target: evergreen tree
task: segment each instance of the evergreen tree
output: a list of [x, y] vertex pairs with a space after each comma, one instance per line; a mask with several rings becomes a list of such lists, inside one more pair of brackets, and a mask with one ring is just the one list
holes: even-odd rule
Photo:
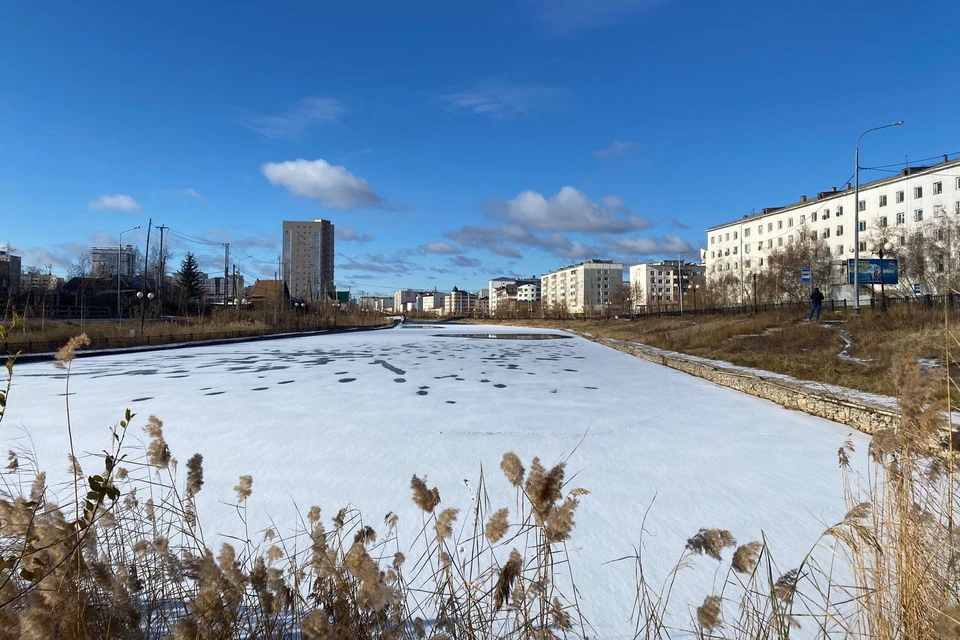
[[204, 276], [200, 269], [196, 259], [192, 253], [188, 252], [181, 264], [179, 273], [177, 275], [177, 280], [187, 300], [193, 300], [198, 298], [202, 295], [204, 288]]

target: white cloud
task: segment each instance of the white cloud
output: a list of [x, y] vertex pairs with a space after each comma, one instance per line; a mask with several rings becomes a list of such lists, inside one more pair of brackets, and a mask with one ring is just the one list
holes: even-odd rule
[[207, 198], [192, 188], [187, 188], [182, 191], [183, 195], [188, 196], [205, 203], [208, 202]]
[[641, 229], [649, 226], [649, 222], [640, 216], [632, 215], [620, 215], [612, 210], [628, 211], [623, 201], [615, 196], [609, 196], [600, 204], [594, 202], [574, 187], [565, 186], [548, 200], [538, 192], [530, 190], [521, 192], [516, 198], [506, 201], [494, 201], [489, 214], [495, 218], [504, 219], [522, 226], [545, 231], [568, 231], [590, 233], [615, 233]]
[[355, 228], [347, 225], [339, 224], [335, 226], [335, 234], [336, 240], [343, 242], [353, 242], [364, 243], [372, 241], [374, 239], [371, 234], [358, 232]]
[[526, 85], [506, 83], [498, 80], [484, 80], [467, 89], [448, 93], [440, 96], [441, 101], [454, 108], [468, 110], [480, 115], [484, 115], [496, 120], [504, 119], [524, 114], [541, 107], [549, 107], [564, 96], [566, 92], [560, 88], [538, 85]]
[[661, 238], [649, 238], [643, 237], [629, 238], [621, 237], [608, 239], [607, 243], [610, 248], [618, 252], [631, 256], [642, 257], [646, 256], [673, 255], [692, 251], [693, 247], [685, 240], [678, 236], [668, 234]]
[[459, 248], [446, 242], [440, 241], [432, 241], [421, 246], [422, 250], [427, 253], [442, 255], [451, 255], [458, 254], [462, 252]]
[[346, 110], [341, 103], [331, 98], [311, 97], [302, 100], [293, 108], [279, 114], [254, 116], [242, 118], [241, 122], [250, 129], [262, 137], [270, 139], [300, 141], [312, 127], [323, 124], [335, 124]]
[[141, 205], [133, 198], [127, 195], [121, 194], [114, 194], [112, 195], [103, 195], [96, 199], [88, 203], [88, 208], [94, 210], [118, 210], [130, 212], [134, 211], [138, 211], [142, 209]]
[[635, 144], [631, 142], [626, 142], [615, 139], [610, 146], [594, 151], [593, 155], [597, 160], [621, 155], [635, 146]]
[[325, 207], [335, 209], [384, 208], [384, 203], [365, 180], [354, 175], [344, 167], [332, 165], [321, 159], [313, 160], [298, 159], [293, 161], [263, 164], [260, 169], [271, 184], [284, 186], [292, 194], [319, 199]]

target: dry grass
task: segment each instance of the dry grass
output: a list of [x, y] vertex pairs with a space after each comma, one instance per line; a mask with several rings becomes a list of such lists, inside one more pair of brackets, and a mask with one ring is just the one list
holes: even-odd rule
[[[899, 391], [889, 373], [897, 356], [909, 352], [918, 357], [943, 362], [943, 310], [892, 306], [886, 314], [866, 310], [859, 318], [825, 312], [822, 317], [826, 324], [804, 322], [805, 318], [779, 311], [756, 314], [624, 319], [587, 320], [482, 320], [487, 322], [572, 330], [600, 337], [636, 342], [668, 350], [789, 375], [802, 379], [844, 386], [879, 394], [897, 396]], [[838, 357], [845, 345], [838, 332], [838, 328], [849, 332], [855, 344], [848, 354], [864, 362], [853, 362]], [[945, 394], [945, 385], [940, 385], [937, 398]], [[960, 322], [960, 314], [953, 312], [953, 322]]]
[[[203, 486], [202, 456], [191, 456], [183, 480], [156, 416], [142, 422], [128, 411], [107, 436], [108, 445], [91, 476], [77, 469], [63, 501], [28, 454], [11, 453], [0, 481], [0, 638], [171, 638], [175, 640], [266, 638], [288, 639], [393, 638], [585, 638], [597, 635], [582, 613], [565, 543], [574, 535], [578, 503], [589, 492], [568, 486], [564, 463], [547, 467], [536, 457], [526, 467], [513, 452], [503, 455], [500, 480], [515, 488], [516, 506], [494, 510], [489, 504], [482, 472], [468, 513], [447, 505], [426, 478], [414, 477], [409, 488], [422, 516], [413, 540], [398, 540], [396, 515], [388, 513], [378, 531], [356, 509], [344, 508], [326, 520], [314, 505], [288, 530], [248, 531], [247, 502], [256, 486], [251, 475], [240, 476], [234, 501], [241, 533], [215, 551], [207, 546], [194, 499]], [[681, 555], [663, 585], [647, 579], [642, 537], [629, 561], [636, 566], [635, 637], [654, 639], [681, 637], [763, 640], [790, 637], [799, 626], [809, 638], [934, 640], [960, 637], [960, 537], [953, 526], [956, 491], [952, 449], [941, 446], [945, 404], [934, 402], [939, 378], [921, 373], [912, 357], [898, 359], [892, 384], [901, 390], [902, 427], [877, 434], [870, 448], [871, 467], [862, 476], [849, 467], [849, 441], [838, 449], [848, 513], [826, 529], [797, 566], [779, 568], [761, 530], [753, 540], [739, 545], [727, 530], [707, 526], [677, 545]], [[713, 587], [695, 609], [671, 598], [673, 583], [695, 553], [717, 561]], [[142, 424], [149, 440], [141, 452], [126, 446], [126, 433]], [[59, 363], [68, 371], [74, 352], [86, 342], [77, 338], [62, 351]], [[417, 550], [409, 560], [401, 550]]]

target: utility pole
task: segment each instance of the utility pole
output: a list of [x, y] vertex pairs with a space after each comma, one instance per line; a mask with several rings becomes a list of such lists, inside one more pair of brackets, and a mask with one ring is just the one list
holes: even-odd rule
[[141, 320], [140, 335], [142, 336], [144, 330], [145, 316], [145, 308], [147, 297], [146, 284], [148, 269], [150, 238], [152, 227], [152, 217], [148, 221], [148, 231], [147, 235], [144, 259], [144, 268], [142, 276], [141, 291]]
[[754, 308], [755, 315], [758, 313], [758, 308], [757, 287], [757, 273], [752, 273], [753, 286]]
[[159, 270], [156, 287], [156, 295], [160, 308], [160, 314], [163, 315], [163, 310], [162, 287], [165, 276], [164, 234], [165, 231], [168, 227], [164, 225], [158, 225], [158, 229], [160, 233], [159, 258], [158, 262]]
[[237, 292], [238, 290], [238, 284], [237, 267], [234, 263], [233, 268], [233, 292], [234, 296], [235, 304], [237, 308], [237, 321], [240, 322], [240, 298]]
[[223, 294], [222, 298], [224, 309], [226, 309], [227, 303], [227, 287], [229, 276], [229, 243], [224, 243], [224, 265], [223, 288]]
[[683, 283], [681, 255], [682, 254], [678, 254], [678, 284], [679, 306], [679, 311], [681, 317], [683, 313]]

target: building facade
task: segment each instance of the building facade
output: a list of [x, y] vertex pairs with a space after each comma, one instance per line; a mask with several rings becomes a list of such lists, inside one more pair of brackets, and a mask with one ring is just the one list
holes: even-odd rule
[[[798, 202], [786, 206], [769, 208], [707, 230], [706, 275], [711, 283], [724, 279], [740, 282], [741, 295], [752, 275], [768, 269], [770, 255], [797, 241], [800, 234], [822, 245], [833, 263], [827, 281], [812, 283], [829, 288], [824, 292], [837, 297], [853, 296], [852, 288], [847, 285], [847, 261], [855, 256], [855, 214], [859, 214], [859, 251], [861, 259], [876, 258], [877, 254], [868, 248], [891, 243], [895, 248], [884, 257], [899, 257], [911, 247], [922, 246], [931, 274], [957, 271], [957, 250], [960, 246], [955, 229], [960, 210], [960, 160], [943, 156], [942, 162], [936, 165], [906, 167], [893, 176], [862, 184], [859, 190], [859, 201], [855, 203], [855, 189], [849, 183], [841, 190], [834, 187], [811, 198], [803, 195]], [[900, 282], [916, 276], [906, 272], [900, 261]]]
[[393, 311], [395, 298], [391, 296], [361, 296], [359, 300], [360, 308], [364, 310], [384, 313]]
[[489, 281], [487, 292], [490, 303], [489, 313], [494, 315], [500, 310], [514, 310], [519, 306], [529, 308], [540, 299], [541, 291], [541, 279], [533, 277], [528, 279], [507, 277], [501, 277]]
[[133, 278], [137, 272], [137, 263], [138, 251], [130, 244], [122, 246], [106, 247], [91, 247], [91, 276], [95, 278], [117, 278], [119, 265], [119, 275]]
[[412, 310], [416, 304], [418, 293], [416, 290], [410, 289], [396, 291], [394, 295], [393, 308], [395, 313], [403, 313]]
[[426, 292], [421, 292], [417, 295], [415, 308], [419, 312], [433, 314], [438, 316], [442, 314], [444, 310], [444, 302], [447, 294], [442, 292], [430, 291]]
[[8, 251], [0, 250], [0, 295], [7, 296], [13, 296], [18, 294], [21, 289], [21, 257], [14, 255]]
[[448, 316], [467, 316], [474, 315], [478, 308], [480, 295], [460, 290], [455, 286], [452, 291], [444, 297], [443, 308], [443, 315]]
[[330, 221], [319, 219], [313, 221], [282, 221], [283, 236], [282, 255], [283, 277], [291, 296], [310, 302], [322, 300], [325, 293], [335, 291], [334, 276], [334, 226]]
[[229, 301], [235, 298], [240, 298], [244, 297], [245, 285], [243, 276], [239, 275], [235, 278], [232, 276], [225, 279], [223, 276], [217, 276], [211, 277], [204, 273], [203, 289], [206, 295], [209, 300], [222, 302], [226, 293], [226, 299]]
[[541, 304], [543, 309], [562, 311], [577, 314], [603, 311], [607, 309], [613, 294], [623, 285], [623, 265], [609, 260], [591, 260], [545, 274], [541, 278]]
[[41, 295], [45, 292], [50, 293], [57, 291], [64, 283], [64, 279], [51, 274], [46, 274], [37, 272], [28, 271], [21, 273], [20, 282], [20, 291], [30, 291]]
[[641, 311], [647, 308], [678, 303], [682, 292], [697, 284], [697, 280], [705, 276], [706, 266], [677, 260], [667, 260], [655, 263], [646, 263], [630, 266], [629, 273], [630, 294], [634, 310]]

